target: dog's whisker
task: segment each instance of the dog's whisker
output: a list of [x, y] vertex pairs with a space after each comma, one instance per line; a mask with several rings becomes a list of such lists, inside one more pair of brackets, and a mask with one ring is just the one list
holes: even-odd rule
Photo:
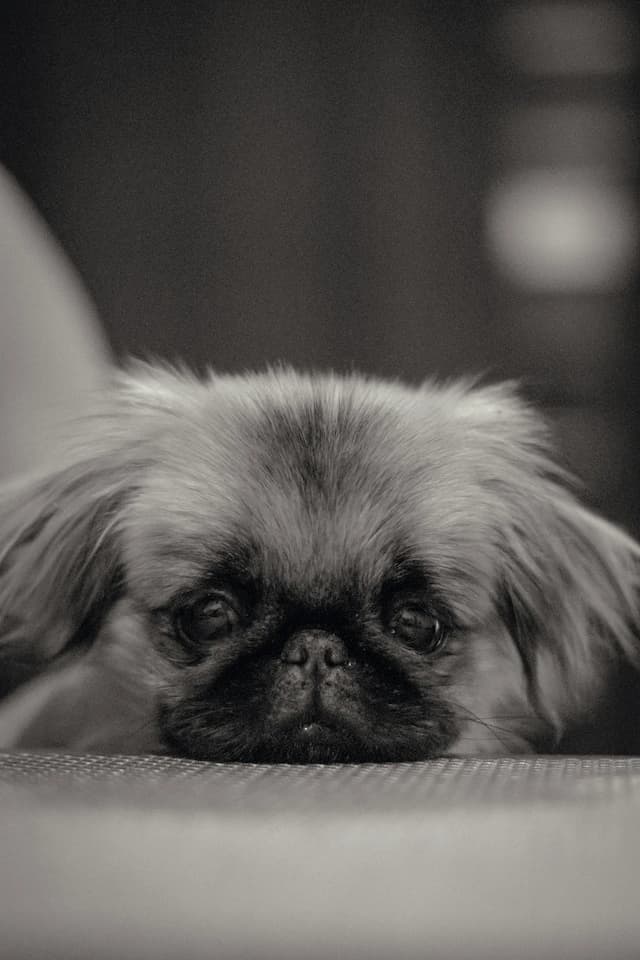
[[476, 716], [476, 719], [487, 722], [500, 721], [531, 721], [531, 713], [526, 714], [500, 715], [500, 714], [484, 717]]
[[[468, 708], [458, 703], [455, 708], [462, 711], [467, 715], [463, 718], [468, 722], [477, 723], [488, 730], [492, 736], [502, 744], [508, 750], [510, 745], [509, 740], [513, 742], [517, 742], [519, 738], [516, 732], [503, 727], [490, 721], [481, 718]], [[469, 740], [473, 740], [473, 737], [468, 737]]]

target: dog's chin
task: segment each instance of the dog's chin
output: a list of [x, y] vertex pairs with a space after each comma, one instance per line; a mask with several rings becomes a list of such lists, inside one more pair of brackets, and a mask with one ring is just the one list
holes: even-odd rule
[[238, 762], [303, 765], [310, 764], [337, 764], [388, 763], [426, 759], [439, 754], [437, 750], [409, 748], [402, 744], [376, 743], [373, 739], [366, 744], [350, 734], [316, 721], [300, 723], [291, 727], [278, 736], [269, 736], [244, 745], [241, 749], [217, 742], [215, 735], [210, 740], [182, 735], [179, 739], [171, 736], [164, 737], [171, 754], [216, 762]]
[[371, 759], [371, 748], [351, 731], [329, 719], [302, 715], [271, 730], [251, 731], [248, 725], [234, 729], [224, 725], [212, 725], [208, 730], [199, 725], [169, 723], [163, 726], [163, 739], [169, 752], [198, 759], [221, 762], [283, 763], [294, 764], [327, 763], [357, 763]]
[[356, 724], [334, 714], [318, 712], [298, 713], [271, 725], [255, 727], [248, 720], [244, 725], [240, 718], [232, 725], [214, 721], [203, 723], [201, 719], [187, 718], [178, 707], [164, 713], [161, 723], [163, 740], [168, 752], [208, 761], [299, 764], [340, 764], [409, 762], [429, 759], [443, 754], [455, 737], [454, 731], [432, 730], [416, 737], [415, 731], [403, 733], [400, 729], [382, 734], [386, 724]]
[[306, 764], [311, 763], [335, 763], [362, 762], [367, 759], [367, 747], [348, 731], [325, 718], [302, 717], [289, 724], [277, 734], [266, 738], [257, 744], [254, 750], [254, 758], [257, 762]]

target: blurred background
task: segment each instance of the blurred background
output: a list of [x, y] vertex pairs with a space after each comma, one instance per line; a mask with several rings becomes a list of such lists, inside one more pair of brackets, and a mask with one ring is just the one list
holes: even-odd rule
[[585, 479], [587, 500], [640, 536], [638, 416], [640, 412], [638, 305], [638, 100], [640, 4], [602, 0], [327, 2], [210, 2], [129, 4], [112, 1], [25, 2], [5, 12], [1, 43], [0, 160], [17, 177], [62, 243], [96, 304], [114, 353], [183, 358], [195, 366], [236, 370], [281, 360], [306, 367], [352, 369], [411, 380], [479, 371], [489, 378], [520, 377], [527, 395], [550, 411], [564, 460]]

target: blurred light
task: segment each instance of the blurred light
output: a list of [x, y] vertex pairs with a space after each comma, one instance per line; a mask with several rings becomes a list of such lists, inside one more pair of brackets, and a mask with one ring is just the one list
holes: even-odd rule
[[538, 75], [604, 75], [631, 71], [639, 60], [633, 21], [625, 13], [621, 6], [610, 2], [582, 2], [550, 3], [510, 4], [498, 25], [498, 42], [507, 58], [526, 72]]
[[633, 266], [637, 248], [637, 221], [632, 196], [629, 192], [591, 176], [573, 171], [558, 172], [534, 170], [514, 177], [496, 188], [488, 200], [487, 223], [489, 248], [499, 266], [516, 282], [541, 292], [600, 291], [616, 289], [627, 279]]
[[509, 116], [505, 123], [503, 150], [508, 159], [539, 166], [561, 164], [580, 165], [604, 168], [630, 167], [635, 161], [637, 152], [635, 121], [630, 112], [620, 107], [594, 103], [563, 102], [541, 105], [523, 106]]

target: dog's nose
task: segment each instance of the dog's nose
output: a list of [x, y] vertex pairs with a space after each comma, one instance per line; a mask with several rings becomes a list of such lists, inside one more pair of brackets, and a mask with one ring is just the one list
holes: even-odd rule
[[282, 662], [300, 667], [305, 672], [323, 671], [348, 664], [348, 654], [343, 642], [336, 635], [320, 629], [306, 629], [297, 632], [290, 637], [282, 650], [281, 657]]

